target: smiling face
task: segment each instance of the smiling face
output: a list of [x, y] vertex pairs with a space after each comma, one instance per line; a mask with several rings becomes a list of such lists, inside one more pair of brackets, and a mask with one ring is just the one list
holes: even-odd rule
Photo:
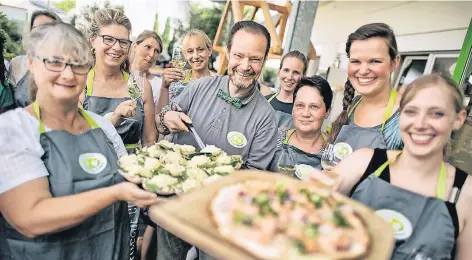
[[399, 57], [392, 61], [389, 54], [389, 49], [386, 39], [376, 37], [365, 40], [356, 40], [352, 42], [349, 55], [348, 76], [352, 85], [357, 92], [363, 96], [374, 96], [389, 87], [390, 74], [397, 69]]
[[[40, 48], [36, 48], [39, 50], [35, 57], [30, 57], [29, 60], [30, 71], [33, 75], [34, 81], [38, 89], [37, 95], [60, 102], [69, 103], [71, 102], [76, 104], [85, 87], [87, 74], [81, 75], [73, 73], [70, 66], [66, 66], [62, 72], [55, 72], [47, 69], [44, 62], [37, 57], [47, 58], [51, 62], [50, 66], [54, 66], [55, 62], [76, 63], [77, 59], [69, 54], [62, 53], [52, 46], [56, 46], [58, 44], [49, 44]], [[90, 68], [89, 64], [83, 66]]]
[[136, 50], [133, 62], [137, 62], [140, 71], [148, 71], [156, 62], [161, 52], [160, 46], [156, 39], [152, 37], [148, 37], [143, 41], [139, 44], [135, 45]]
[[208, 67], [208, 59], [212, 52], [205, 44], [204, 39], [198, 35], [194, 35], [186, 38], [183, 43], [183, 49], [184, 55], [189, 64], [194, 71], [205, 71]]
[[295, 57], [288, 57], [283, 60], [282, 68], [278, 71], [278, 75], [280, 82], [281, 89], [287, 92], [293, 93], [294, 90], [298, 82], [299, 82], [303, 75], [304, 63], [299, 59]]
[[241, 29], [234, 34], [231, 49], [226, 51], [229, 62], [228, 65], [228, 73], [231, 83], [238, 88], [245, 89], [252, 87], [259, 77], [265, 62], [265, 54], [267, 41], [263, 34], [256, 34], [246, 31], [245, 29]]
[[92, 39], [92, 45], [95, 50], [96, 63], [101, 63], [108, 67], [120, 67], [121, 65], [127, 57], [130, 48], [122, 48], [118, 40], [111, 46], [104, 43], [104, 40], [102, 36], [110, 36], [118, 39], [125, 40], [129, 40], [129, 32], [127, 28], [120, 25], [112, 24], [101, 28], [99, 33], [101, 36], [94, 36]]
[[310, 86], [302, 86], [298, 91], [295, 99], [292, 113], [293, 117], [294, 125], [296, 130], [304, 133], [308, 133], [320, 131], [322, 125], [324, 120], [329, 114], [327, 110], [324, 102], [319, 90], [314, 87]]
[[461, 127], [465, 120], [466, 114], [464, 110], [458, 113], [456, 110], [452, 91], [450, 87], [442, 85], [429, 85], [417, 90], [414, 97], [407, 103], [404, 106], [401, 111], [399, 127], [402, 138], [405, 145], [404, 149], [407, 149], [410, 154], [420, 157], [426, 157], [438, 153], [442, 153], [443, 148], [447, 143], [450, 137], [452, 130], [457, 130]]

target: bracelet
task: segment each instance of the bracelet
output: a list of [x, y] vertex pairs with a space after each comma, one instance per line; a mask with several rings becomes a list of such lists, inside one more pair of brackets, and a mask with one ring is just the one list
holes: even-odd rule
[[170, 111], [170, 107], [166, 107], [162, 109], [163, 110], [159, 113], [160, 121], [160, 125], [162, 129], [162, 130], [161, 134], [165, 135], [169, 135], [171, 133], [169, 129], [165, 124], [164, 119], [164, 115], [168, 112]]

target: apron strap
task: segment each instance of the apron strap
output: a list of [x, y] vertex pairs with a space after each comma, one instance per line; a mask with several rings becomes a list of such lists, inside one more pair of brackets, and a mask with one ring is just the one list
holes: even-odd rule
[[[381, 128], [381, 132], [383, 132], [385, 125], [386, 121], [388, 120], [392, 113], [396, 98], [397, 94], [397, 92], [393, 87], [390, 93], [389, 99], [384, 117]], [[348, 113], [348, 117], [350, 117], [354, 111], [357, 106], [358, 106], [362, 99], [362, 96], [356, 103], [351, 106]]]
[[39, 130], [40, 134], [46, 133], [43, 121], [41, 119], [40, 114], [40, 110], [39, 105], [36, 100], [33, 104], [33, 109], [38, 119], [39, 123]]
[[[288, 144], [288, 142], [292, 135], [295, 133], [296, 129], [291, 129], [287, 131], [287, 135], [285, 139], [283, 140], [283, 144]], [[327, 134], [323, 132], [321, 134], [324, 141], [327, 141]]]
[[[90, 68], [92, 69], [90, 70], [87, 78], [86, 93], [87, 96], [91, 96], [93, 92], [93, 84], [95, 76], [95, 72], [94, 68]], [[122, 71], [124, 78], [124, 79], [127, 83], [129, 78], [129, 73]]]
[[184, 83], [188, 83], [190, 80], [192, 76], [191, 69], [189, 73], [188, 72], [183, 82]]
[[287, 131], [287, 135], [283, 142], [284, 144], [288, 144], [288, 142], [292, 135], [295, 133], [296, 129], [291, 129]]
[[[436, 197], [440, 199], [445, 200], [446, 187], [446, 183], [447, 171], [446, 166], [444, 162], [441, 163], [440, 173], [438, 177], [438, 181], [436, 187]], [[400, 151], [392, 160], [388, 160], [379, 167], [374, 173], [376, 177], [379, 177], [381, 174], [389, 164], [390, 163], [395, 161], [401, 153]]]
[[[42, 120], [41, 120], [39, 104], [36, 100], [33, 104], [33, 109], [38, 119], [39, 123], [39, 130], [40, 134], [42, 134], [46, 132], [44, 124]], [[98, 124], [93, 120], [91, 116], [86, 113], [83, 109], [79, 108], [79, 112], [89, 124], [92, 128], [93, 129], [100, 128]]]
[[392, 113], [396, 98], [397, 94], [397, 91], [393, 88], [392, 88], [387, 106], [386, 113], [385, 113], [383, 122], [381, 127], [381, 131], [383, 132], [385, 125], [386, 121], [388, 120]]
[[270, 103], [279, 93], [280, 92], [277, 92], [273, 94], [267, 101]]
[[127, 149], [134, 149], [138, 148], [139, 144], [137, 143], [135, 144], [126, 144], [125, 147]]
[[92, 128], [93, 129], [100, 128], [99, 126], [92, 117], [88, 114], [81, 108], [79, 108], [79, 112], [90, 125]]

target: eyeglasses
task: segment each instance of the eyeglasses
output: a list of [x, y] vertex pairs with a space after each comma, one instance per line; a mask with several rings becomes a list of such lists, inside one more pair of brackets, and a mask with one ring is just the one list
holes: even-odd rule
[[124, 49], [129, 49], [129, 46], [130, 48], [132, 42], [130, 40], [124, 39], [118, 39], [112, 36], [104, 35], [97, 35], [100, 36], [102, 39], [104, 44], [108, 45], [109, 46], [113, 46], [117, 41], [119, 42], [119, 46]]
[[44, 63], [46, 69], [50, 71], [57, 72], [61, 72], [68, 66], [70, 66], [73, 73], [76, 74], [81, 75], [87, 75], [91, 67], [90, 65], [83, 65], [75, 63], [76, 64], [70, 63], [66, 63], [58, 59], [50, 58], [46, 58], [38, 56], [34, 56]]

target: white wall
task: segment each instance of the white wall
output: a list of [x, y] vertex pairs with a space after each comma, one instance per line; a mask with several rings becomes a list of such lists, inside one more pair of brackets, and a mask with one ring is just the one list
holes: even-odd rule
[[344, 53], [344, 47], [347, 36], [364, 23], [383, 22], [391, 26], [396, 34], [400, 52], [451, 50], [460, 50], [472, 15], [472, 1], [381, 1], [326, 1], [319, 4], [311, 37], [318, 55], [321, 56], [320, 69], [325, 70], [332, 65], [337, 53]]
[[22, 21], [26, 19], [27, 17], [27, 13], [26, 9], [19, 8], [2, 5], [1, 7], [0, 5], [0, 11], [6, 14], [7, 18], [10, 20], [17, 20]]

